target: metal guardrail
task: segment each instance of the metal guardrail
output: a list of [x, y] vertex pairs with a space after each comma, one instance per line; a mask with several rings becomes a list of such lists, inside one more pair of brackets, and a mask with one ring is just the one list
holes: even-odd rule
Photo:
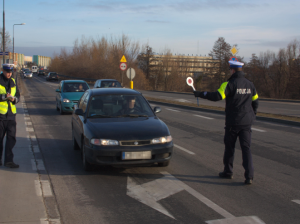
[[[300, 100], [283, 99], [278, 99], [266, 98], [259, 98], [259, 100], [264, 101], [270, 101], [283, 102], [287, 102], [300, 103]], [[149, 90], [148, 91], [156, 92], [167, 93], [182, 94], [189, 95], [193, 95], [193, 93], [183, 92], [177, 92], [165, 91]]]

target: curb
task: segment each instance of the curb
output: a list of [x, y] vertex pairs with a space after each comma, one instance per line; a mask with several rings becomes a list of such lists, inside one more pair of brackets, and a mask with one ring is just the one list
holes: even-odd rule
[[[197, 111], [207, 112], [212, 113], [218, 114], [225, 115], [225, 111], [221, 111], [209, 109], [192, 107], [188, 106], [174, 104], [161, 102], [158, 101], [148, 100], [149, 103], [159, 104], [161, 105], [173, 107], [190, 110]], [[297, 126], [298, 127], [300, 127], [300, 122], [284, 120], [280, 119], [264, 117], [260, 116], [256, 116], [256, 120], [261, 121], [273, 122], [281, 124]]]

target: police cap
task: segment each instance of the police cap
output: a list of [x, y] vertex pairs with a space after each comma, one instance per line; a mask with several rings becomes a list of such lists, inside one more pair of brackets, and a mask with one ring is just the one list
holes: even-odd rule
[[228, 62], [231, 69], [232, 68], [241, 68], [244, 64], [244, 63], [236, 61], [230, 61]]
[[2, 64], [3, 71], [4, 70], [8, 72], [12, 72], [13, 68], [14, 68], [14, 64]]

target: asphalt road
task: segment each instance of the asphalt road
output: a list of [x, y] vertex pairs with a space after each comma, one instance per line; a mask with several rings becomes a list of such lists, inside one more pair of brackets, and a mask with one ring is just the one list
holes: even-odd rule
[[[265, 101], [261, 100], [260, 99], [259, 104], [258, 112], [283, 115], [300, 117], [300, 101], [298, 102], [287, 102], [269, 101]], [[163, 99], [168, 100], [181, 102], [185, 102], [197, 104], [197, 102], [196, 98], [192, 95], [185, 94], [169, 93], [162, 92], [148, 91], [141, 90], [140, 92], [142, 92], [144, 96]], [[222, 107], [225, 108], [225, 101], [222, 101], [214, 102], [199, 98], [199, 104], [205, 105], [212, 106]]]
[[223, 169], [222, 160], [223, 152], [224, 116], [220, 115], [165, 107], [161, 105], [162, 111], [157, 116], [167, 124], [174, 140], [174, 155], [169, 167], [163, 168], [154, 166], [150, 167], [115, 168], [109, 167], [97, 167], [93, 172], [86, 172], [82, 170], [80, 152], [72, 150], [71, 133], [71, 114], [59, 115], [55, 105], [55, 91], [59, 82], [46, 82], [44, 78], [35, 76], [31, 79], [21, 79], [24, 83], [23, 92], [44, 161], [56, 199], [62, 223], [152, 223], [207, 223], [224, 223], [225, 218], [230, 219], [229, 223], [277, 223], [300, 223], [300, 159], [300, 128], [264, 122], [257, 122], [253, 125], [252, 148], [255, 172], [254, 183], [250, 186], [244, 186], [244, 181], [240, 147], [238, 143], [234, 165], [234, 180], [219, 179], [218, 174]]

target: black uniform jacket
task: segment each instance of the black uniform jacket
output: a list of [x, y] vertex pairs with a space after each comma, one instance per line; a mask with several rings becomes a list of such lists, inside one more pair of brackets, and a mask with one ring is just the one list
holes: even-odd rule
[[254, 86], [253, 83], [244, 77], [244, 73], [242, 71], [238, 71], [233, 74], [228, 80], [221, 85], [217, 92], [203, 92], [195, 91], [194, 93], [195, 97], [199, 97], [213, 101], [226, 100], [226, 107], [225, 111], [226, 115], [226, 126], [237, 125], [251, 125], [255, 119], [256, 114], [258, 106], [258, 95]]

